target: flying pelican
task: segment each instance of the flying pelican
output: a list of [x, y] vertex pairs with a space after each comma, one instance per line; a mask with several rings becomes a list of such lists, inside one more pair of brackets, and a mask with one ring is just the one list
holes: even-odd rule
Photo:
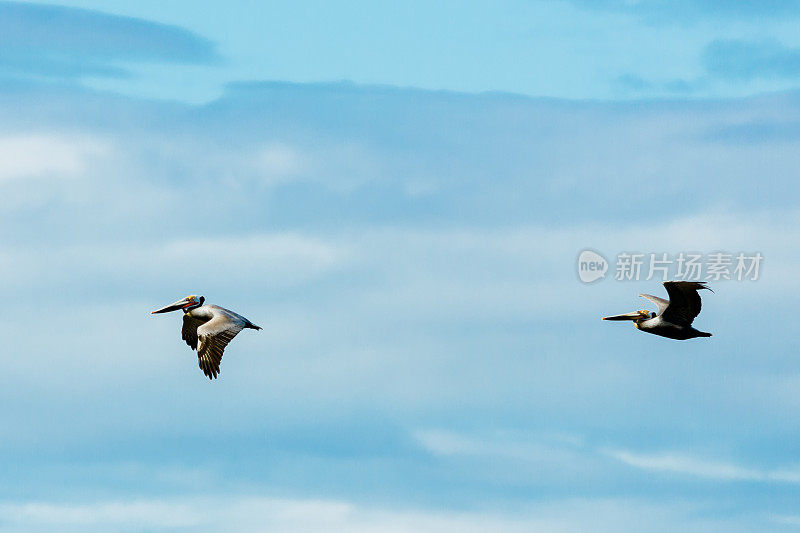
[[701, 312], [701, 299], [698, 293], [700, 289], [712, 290], [702, 282], [680, 281], [669, 281], [663, 283], [670, 298], [669, 301], [658, 297], [646, 294], [638, 295], [655, 303], [658, 309], [657, 313], [643, 310], [620, 315], [606, 317], [602, 319], [616, 321], [629, 320], [633, 321], [636, 328], [649, 333], [677, 340], [685, 340], [697, 337], [709, 337], [713, 334], [694, 329], [691, 325], [695, 317]]
[[262, 329], [244, 317], [227, 309], [212, 304], [204, 305], [205, 298], [201, 296], [189, 295], [183, 299], [160, 309], [154, 310], [151, 314], [163, 313], [182, 309], [183, 313], [182, 339], [194, 350], [198, 352], [199, 365], [206, 376], [210, 379], [216, 378], [220, 371], [220, 364], [225, 347], [242, 329], [249, 328], [257, 330]]

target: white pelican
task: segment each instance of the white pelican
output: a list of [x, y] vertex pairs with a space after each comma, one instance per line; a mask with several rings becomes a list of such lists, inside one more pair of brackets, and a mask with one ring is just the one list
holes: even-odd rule
[[700, 289], [712, 290], [702, 282], [680, 281], [669, 281], [663, 283], [670, 298], [668, 301], [658, 297], [646, 294], [639, 294], [639, 296], [647, 299], [656, 304], [658, 311], [652, 313], [646, 310], [641, 310], [631, 313], [606, 317], [602, 319], [616, 321], [629, 320], [633, 321], [636, 328], [649, 333], [677, 340], [685, 340], [697, 337], [709, 337], [713, 334], [694, 329], [691, 325], [695, 317], [701, 312], [701, 299], [698, 293]]
[[204, 305], [205, 298], [201, 296], [190, 295], [183, 299], [160, 309], [152, 311], [151, 314], [170, 312], [181, 309], [184, 313], [183, 318], [182, 337], [191, 348], [197, 350], [200, 368], [209, 379], [216, 378], [220, 371], [220, 364], [225, 347], [242, 329], [249, 328], [257, 330], [262, 329], [239, 314], [215, 305]]

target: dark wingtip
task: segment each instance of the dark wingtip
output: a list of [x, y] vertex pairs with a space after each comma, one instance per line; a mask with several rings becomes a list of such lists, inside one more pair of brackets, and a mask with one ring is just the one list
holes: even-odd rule
[[702, 289], [706, 289], [714, 293], [714, 292], [709, 286], [708, 288], [707, 282], [697, 282], [700, 287], [698, 288]]
[[[708, 287], [707, 282], [703, 281], [676, 280], [670, 280], [662, 283], [665, 287], [669, 284], [676, 283], [689, 283], [695, 285], [696, 290], [705, 289], [710, 290], [713, 294], [715, 291]], [[643, 295], [638, 295], [641, 296]]]

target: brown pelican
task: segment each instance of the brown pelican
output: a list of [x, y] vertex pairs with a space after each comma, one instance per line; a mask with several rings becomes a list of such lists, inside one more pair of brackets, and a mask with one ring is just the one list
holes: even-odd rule
[[616, 321], [629, 320], [633, 321], [636, 328], [649, 333], [673, 339], [682, 340], [698, 337], [711, 337], [711, 333], [698, 331], [690, 325], [701, 310], [701, 299], [698, 293], [700, 289], [712, 290], [702, 282], [678, 281], [669, 281], [663, 283], [670, 298], [668, 301], [658, 297], [646, 294], [638, 295], [655, 303], [658, 309], [657, 313], [644, 310], [614, 316], [604, 317], [603, 320], [612, 320]]
[[262, 329], [239, 314], [215, 305], [204, 305], [205, 298], [201, 296], [190, 295], [183, 299], [160, 309], [152, 311], [151, 314], [170, 312], [181, 309], [184, 313], [183, 317], [182, 338], [193, 350], [197, 349], [200, 368], [209, 379], [216, 378], [220, 371], [220, 363], [225, 347], [242, 329], [249, 328], [257, 330]]

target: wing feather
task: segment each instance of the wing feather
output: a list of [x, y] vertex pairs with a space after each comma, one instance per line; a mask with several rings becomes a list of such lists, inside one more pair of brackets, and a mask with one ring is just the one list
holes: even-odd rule
[[669, 301], [652, 295], [646, 294], [640, 294], [637, 296], [647, 299], [656, 304], [657, 308], [657, 315], [660, 315], [666, 310], [670, 303]]
[[691, 325], [693, 321], [700, 312], [702, 307], [701, 298], [697, 292], [702, 289], [710, 289], [704, 282], [680, 281], [670, 281], [663, 284], [670, 298], [668, 307], [662, 312], [662, 317], [668, 321], [677, 324]]
[[197, 328], [199, 366], [209, 379], [216, 378], [220, 372], [220, 364], [225, 348], [232, 339], [243, 329], [243, 325], [233, 321], [227, 316], [223, 314], [217, 314], [213, 318]]
[[198, 341], [197, 334], [197, 330], [204, 322], [204, 321], [190, 316], [189, 314], [184, 314], [183, 317], [182, 334], [182, 338], [193, 350], [197, 349]]

